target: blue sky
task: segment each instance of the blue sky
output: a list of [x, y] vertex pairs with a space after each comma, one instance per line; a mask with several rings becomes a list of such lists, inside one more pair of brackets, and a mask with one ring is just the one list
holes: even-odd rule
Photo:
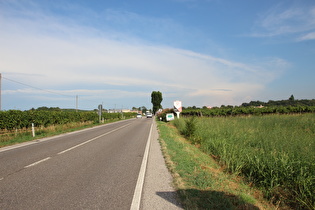
[[315, 0], [268, 0], [262, 1], [244, 0], [240, 1], [228, 0], [136, 0], [132, 1], [60, 0], [51, 1], [45, 0], [0, 0], [0, 72], [2, 76], [2, 110], [17, 109], [25, 110], [42, 106], [68, 108], [75, 108], [77, 94], [79, 109], [93, 109], [103, 102], [104, 108], [128, 108], [144, 106], [151, 108], [151, 91], [161, 91], [163, 95], [162, 107], [172, 107], [173, 101], [181, 100], [184, 106], [208, 106], [237, 105], [254, 100], [266, 101], [287, 99], [293, 94], [296, 99], [314, 99], [315, 57]]

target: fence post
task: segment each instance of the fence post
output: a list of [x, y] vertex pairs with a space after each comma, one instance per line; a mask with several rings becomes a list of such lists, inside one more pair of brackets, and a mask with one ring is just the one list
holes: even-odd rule
[[32, 123], [32, 136], [35, 137], [35, 132], [34, 123]]

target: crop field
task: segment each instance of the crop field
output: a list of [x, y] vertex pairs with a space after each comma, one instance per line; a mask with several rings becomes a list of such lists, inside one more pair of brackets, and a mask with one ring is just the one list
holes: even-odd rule
[[[97, 112], [93, 111], [82, 111], [78, 112], [74, 111], [36, 111], [30, 110], [26, 111], [14, 110], [7, 111], [0, 111], [0, 130], [9, 130], [21, 129], [30, 127], [33, 122], [36, 127], [46, 127], [51, 125], [64, 124], [76, 122], [92, 122], [96, 123], [100, 120]], [[136, 113], [124, 113], [123, 115], [120, 113], [102, 113], [102, 118], [106, 120], [110, 119], [121, 118], [125, 118], [135, 117]]]
[[238, 117], [205, 117], [183, 118], [175, 120], [174, 123], [178, 130], [202, 151], [216, 159], [229, 172], [243, 176], [251, 186], [254, 186], [262, 190], [265, 196], [273, 203], [280, 206], [285, 203], [295, 209], [315, 209], [315, 114], [297, 114], [293, 115], [242, 116]]
[[[72, 130], [70, 129], [83, 128], [89, 126], [95, 125], [99, 123], [99, 117], [96, 111], [91, 111], [55, 111], [33, 110], [24, 111], [16, 110], [11, 110], [7, 111], [0, 111], [0, 147], [32, 140], [34, 139], [31, 134], [32, 130], [32, 123], [34, 124], [35, 130], [36, 138], [44, 137], [48, 135], [55, 135], [64, 132]], [[136, 113], [124, 113], [123, 115], [120, 113], [102, 113], [102, 119], [106, 122], [110, 122], [116, 120], [135, 117]]]

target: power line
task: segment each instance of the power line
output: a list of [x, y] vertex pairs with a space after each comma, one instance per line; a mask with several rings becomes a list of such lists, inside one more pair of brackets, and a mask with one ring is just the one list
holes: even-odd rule
[[[78, 110], [78, 97], [80, 96], [76, 95], [68, 95], [64, 94], [49, 90], [45, 89], [44, 89], [27, 84], [11, 79], [7, 78], [2, 76], [0, 72], [0, 86], [1, 84], [1, 78], [24, 86], [29, 87], [33, 89], [35, 89], [52, 94], [64, 96], [69, 97], [75, 97], [75, 101], [76, 105], [75, 106], [76, 110]], [[95, 101], [89, 100], [88, 99], [84, 99], [84, 101], [89, 101], [95, 103]], [[0, 90], [0, 104], [1, 102], [1, 88]], [[1, 109], [1, 103], [0, 105], [0, 111]]]
[[47, 90], [40, 88], [36, 87], [20, 82], [7, 78], [2, 76], [2, 78], [12, 82], [26, 86], [31, 88], [40, 90], [44, 92], [47, 92], [53, 94], [64, 96], [70, 97], [74, 97], [74, 95], [67, 95], [59, 93], [53, 91]]

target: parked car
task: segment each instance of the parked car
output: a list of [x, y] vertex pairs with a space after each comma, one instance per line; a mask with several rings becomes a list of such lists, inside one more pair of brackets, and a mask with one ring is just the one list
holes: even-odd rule
[[142, 118], [142, 114], [138, 113], [136, 117], [137, 118]]
[[147, 114], [146, 112], [146, 117], [148, 118], [152, 118], [153, 114], [152, 116], [152, 113], [148, 112]]

